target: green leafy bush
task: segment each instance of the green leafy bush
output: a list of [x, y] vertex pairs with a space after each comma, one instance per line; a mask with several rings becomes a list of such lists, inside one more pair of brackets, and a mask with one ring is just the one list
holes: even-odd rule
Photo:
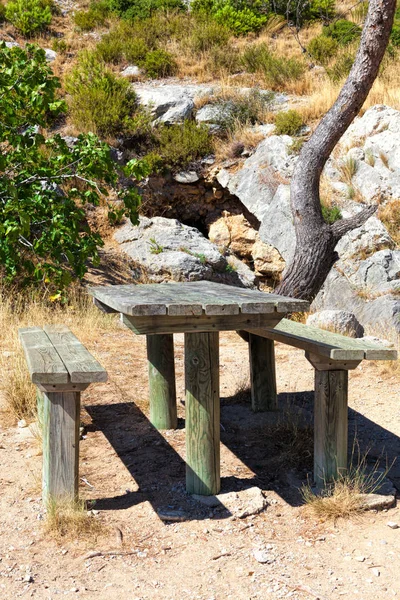
[[345, 46], [351, 43], [359, 38], [361, 34], [361, 29], [358, 25], [345, 19], [339, 19], [328, 26], [324, 26], [322, 35], [329, 37], [337, 41], [340, 46]]
[[29, 37], [41, 30], [45, 29], [51, 22], [52, 18], [51, 6], [43, 0], [11, 0], [6, 4], [5, 11], [5, 16], [7, 20], [11, 22], [22, 35]]
[[304, 124], [302, 117], [296, 110], [290, 110], [277, 113], [275, 118], [275, 122], [276, 134], [281, 135], [285, 134], [288, 135], [297, 135]]
[[334, 39], [327, 36], [320, 35], [312, 39], [308, 45], [307, 50], [313, 59], [315, 59], [318, 63], [322, 64], [326, 64], [336, 53], [338, 48], [338, 42]]
[[395, 13], [394, 21], [391, 34], [390, 39], [391, 44], [396, 47], [400, 46], [400, 8], [397, 8], [396, 12]]
[[165, 77], [173, 75], [176, 71], [177, 67], [176, 63], [171, 54], [164, 50], [160, 49], [156, 49], [147, 53], [144, 60], [144, 67], [146, 72], [149, 77], [154, 78]]
[[188, 9], [182, 0], [106, 0], [110, 11], [115, 13], [119, 16], [129, 20], [140, 19], [146, 19], [150, 17], [157, 11], [169, 11], [174, 10], [183, 11]]
[[252, 89], [248, 94], [238, 94], [233, 98], [221, 102], [217, 97], [216, 102], [220, 109], [219, 118], [217, 117], [215, 122], [225, 131], [233, 131], [239, 125], [248, 124], [253, 125], [264, 120], [265, 114], [271, 107], [274, 96], [272, 92], [268, 93], [262, 92], [256, 89]]
[[108, 9], [104, 2], [100, 3], [93, 3], [87, 11], [82, 10], [74, 13], [73, 18], [75, 24], [80, 30], [85, 31], [89, 31], [94, 29], [95, 27], [104, 25], [106, 20]]
[[190, 47], [196, 52], [202, 52], [211, 50], [212, 48], [225, 46], [231, 36], [231, 30], [225, 25], [208, 18], [196, 21], [189, 39]]
[[91, 131], [103, 136], [129, 133], [135, 126], [133, 117], [137, 109], [136, 96], [128, 81], [109, 70], [93, 53], [87, 51], [82, 53], [77, 65], [67, 77], [65, 87], [70, 96], [69, 104], [72, 119], [75, 125], [82, 131]]
[[213, 75], [221, 77], [225, 74], [231, 74], [238, 73], [242, 68], [241, 56], [239, 50], [234, 45], [229, 44], [226, 46], [220, 47], [218, 46], [210, 49], [208, 59], [208, 68]]
[[165, 165], [169, 167], [177, 166], [181, 167], [186, 165], [190, 162], [209, 154], [212, 150], [212, 146], [208, 128], [204, 125], [199, 126], [192, 121], [185, 120], [183, 125], [162, 126], [155, 132], [158, 148], [154, 151], [161, 156]]
[[273, 88], [283, 88], [290, 82], [300, 79], [304, 73], [306, 68], [303, 63], [293, 58], [278, 57], [270, 51], [265, 43], [248, 46], [245, 50], [242, 57], [242, 62], [245, 68], [251, 73], [261, 73], [264, 77], [267, 84]]
[[5, 19], [5, 6], [1, 1], [0, 3], [0, 23], [2, 23]]
[[219, 23], [224, 25], [230, 29], [236, 36], [243, 36], [249, 33], [259, 31], [267, 21], [267, 17], [262, 14], [258, 14], [254, 12], [248, 7], [244, 7], [240, 10], [236, 9], [232, 4], [226, 3], [213, 14], [214, 19]]
[[[24, 49], [16, 47], [9, 49], [2, 43], [0, 49], [2, 60], [0, 67], [0, 109], [2, 117], [0, 123], [0, 268], [3, 284], [42, 284], [44, 291], [48, 293], [62, 289], [74, 279], [84, 277], [89, 260], [98, 264], [98, 246], [103, 245], [100, 235], [91, 229], [84, 210], [87, 204], [96, 205], [111, 189], [122, 201], [125, 212], [135, 223], [140, 199], [134, 188], [118, 191], [118, 172], [107, 145], [101, 142], [92, 134], [80, 135], [72, 150], [58, 134], [46, 139], [37, 129], [47, 127], [66, 110], [65, 103], [58, 98], [59, 81], [48, 66], [43, 50], [28, 44]], [[137, 161], [128, 164], [125, 174], [135, 176], [138, 180], [149, 172], [145, 163]]]

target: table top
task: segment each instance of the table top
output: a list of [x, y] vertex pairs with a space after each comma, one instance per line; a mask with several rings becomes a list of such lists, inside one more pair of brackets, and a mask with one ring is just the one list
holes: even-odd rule
[[131, 316], [154, 316], [159, 315], [182, 316], [220, 315], [255, 314], [301, 312], [309, 310], [309, 302], [249, 289], [235, 287], [208, 281], [153, 284], [136, 285], [132, 284], [114, 285], [89, 288], [89, 292], [99, 302], [117, 312]]

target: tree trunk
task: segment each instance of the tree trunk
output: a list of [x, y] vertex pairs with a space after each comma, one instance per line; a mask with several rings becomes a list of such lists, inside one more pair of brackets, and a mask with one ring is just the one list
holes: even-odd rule
[[319, 191], [321, 173], [333, 149], [362, 107], [375, 80], [388, 43], [396, 7], [396, 0], [370, 0], [368, 12], [356, 58], [350, 73], [334, 105], [322, 119], [309, 141], [302, 148], [291, 182], [291, 202], [296, 234], [296, 249], [294, 258], [287, 268], [282, 281], [277, 289], [277, 293], [312, 301], [319, 291], [337, 257], [335, 246], [342, 236], [349, 231], [362, 225], [376, 210], [377, 206], [369, 206], [354, 217], [336, 222], [332, 225], [326, 224], [322, 216]]

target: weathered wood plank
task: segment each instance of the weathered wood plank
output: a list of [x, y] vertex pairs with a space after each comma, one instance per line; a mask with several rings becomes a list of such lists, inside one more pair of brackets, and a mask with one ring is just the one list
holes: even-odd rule
[[336, 371], [315, 371], [315, 397], [314, 420], [314, 478], [318, 488], [322, 486], [345, 471], [347, 464], [348, 426], [348, 371]]
[[249, 334], [250, 371], [251, 387], [252, 409], [254, 412], [275, 410], [277, 407], [277, 396], [276, 379], [274, 341], [255, 335]]
[[365, 358], [372, 360], [393, 360], [397, 359], [397, 350], [380, 345], [358, 339], [350, 338], [323, 330], [319, 328], [302, 324], [286, 319], [282, 319], [279, 324], [272, 329], [267, 329], [263, 331], [251, 331], [247, 328], [249, 332], [317, 354], [328, 357], [335, 360], [361, 360]]
[[321, 371], [346, 370], [346, 371], [356, 369], [362, 360], [347, 360], [343, 361], [335, 360], [329, 358], [325, 356], [322, 356], [310, 353], [306, 351], [305, 353], [305, 357], [316, 370]]
[[149, 372], [150, 420], [153, 426], [159, 430], [174, 429], [177, 427], [177, 416], [176, 393], [173, 335], [149, 335], [147, 338], [147, 353]]
[[51, 393], [43, 393], [43, 423], [42, 427], [43, 445], [43, 499], [46, 504], [53, 499], [68, 498], [77, 498], [78, 494], [79, 470], [79, 435], [80, 413], [80, 392], [53, 392]]
[[69, 328], [63, 325], [45, 325], [44, 330], [59, 355], [67, 370], [70, 376], [71, 383], [82, 383], [103, 382], [107, 381], [107, 372], [100, 364], [89, 352], [70, 330]]
[[252, 314], [276, 312], [283, 313], [290, 311], [303, 311], [309, 309], [309, 304], [302, 300], [287, 298], [254, 290], [250, 290], [207, 281], [194, 282], [133, 285], [121, 285], [89, 288], [89, 292], [100, 302], [124, 314], [132, 316], [171, 315], [198, 315], [203, 314], [216, 315], [245, 313]]
[[123, 314], [121, 318], [123, 323], [136, 334], [167, 334], [196, 332], [225, 331], [243, 329], [255, 329], [265, 326], [274, 326], [279, 320], [277, 313], [261, 314], [257, 315], [239, 313], [238, 315], [216, 315], [212, 316], [206, 315], [192, 317], [184, 316], [172, 316], [134, 317]]
[[19, 338], [25, 353], [26, 360], [31, 379], [34, 384], [50, 384], [67, 383], [69, 380], [69, 374], [59, 355], [46, 334], [40, 327], [31, 327], [29, 328], [23, 328], [19, 329]]
[[195, 334], [185, 334], [185, 373], [186, 395], [186, 490], [191, 494], [211, 495], [216, 494], [220, 491], [220, 410], [219, 387], [219, 338], [218, 333], [197, 333]]
[[108, 314], [115, 314], [120, 312], [116, 310], [105, 304], [99, 300], [97, 298], [93, 297], [93, 304], [102, 312]]

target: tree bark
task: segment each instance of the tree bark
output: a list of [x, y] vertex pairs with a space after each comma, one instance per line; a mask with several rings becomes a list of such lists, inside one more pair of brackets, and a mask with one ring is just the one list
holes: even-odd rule
[[337, 257], [335, 246], [342, 236], [349, 231], [362, 225], [376, 210], [377, 206], [369, 206], [354, 217], [336, 222], [332, 225], [326, 224], [322, 216], [319, 191], [321, 173], [332, 151], [363, 105], [376, 78], [388, 43], [396, 7], [396, 0], [370, 0], [368, 12], [362, 33], [360, 45], [351, 71], [335, 103], [322, 119], [310, 139], [302, 148], [291, 182], [291, 203], [296, 235], [296, 249], [294, 258], [287, 268], [282, 281], [277, 289], [277, 293], [312, 301], [319, 291]]

